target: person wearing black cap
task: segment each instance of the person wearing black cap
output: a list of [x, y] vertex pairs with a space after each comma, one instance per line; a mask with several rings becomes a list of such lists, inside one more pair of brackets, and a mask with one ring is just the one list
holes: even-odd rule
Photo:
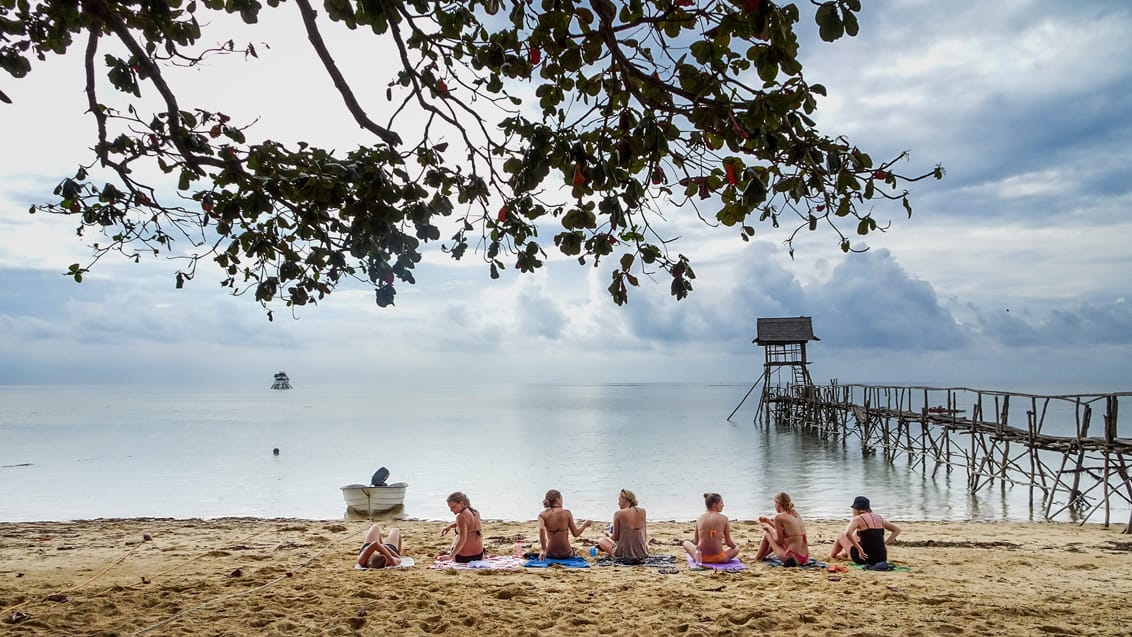
[[[864, 496], [856, 496], [851, 506], [853, 517], [845, 531], [839, 534], [831, 550], [830, 560], [843, 559], [850, 559], [856, 563], [871, 565], [887, 561], [887, 544], [891, 544], [900, 533], [900, 528], [872, 512], [870, 500]], [[886, 540], [885, 531], [890, 533]]]

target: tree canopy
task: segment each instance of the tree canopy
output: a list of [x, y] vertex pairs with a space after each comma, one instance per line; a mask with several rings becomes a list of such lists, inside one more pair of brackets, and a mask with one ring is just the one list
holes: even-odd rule
[[[76, 281], [110, 251], [135, 259], [148, 253], [184, 259], [175, 275], [178, 288], [195, 276], [201, 260], [217, 263], [225, 286], [265, 304], [305, 305], [326, 297], [345, 276], [370, 282], [382, 307], [393, 303], [397, 284], [411, 284], [426, 243], [435, 241], [455, 260], [472, 254], [485, 261], [492, 279], [508, 268], [532, 273], [555, 251], [594, 264], [614, 258], [609, 293], [621, 305], [641, 275], [669, 277], [672, 296], [682, 299], [693, 289], [693, 266], [654, 222], [666, 214], [695, 214], [748, 240], [760, 225], [785, 226], [787, 245], [802, 231], [825, 231], [847, 253], [851, 236], [885, 229], [872, 213], [876, 203], [899, 201], [910, 216], [907, 182], [944, 174], [941, 167], [905, 176], [896, 167], [905, 155], [876, 160], [844, 137], [823, 135], [811, 117], [826, 88], [806, 81], [798, 57], [798, 6], [757, 0], [328, 0], [317, 10], [309, 0], [292, 0], [311, 47], [366, 139], [348, 153], [319, 147], [314, 126], [292, 147], [269, 139], [253, 140], [254, 122], [234, 122], [220, 94], [207, 104], [183, 103], [169, 70], [223, 54], [259, 55], [255, 47], [212, 33], [204, 44], [210, 17], [225, 11], [255, 25], [262, 12], [289, 9], [281, 0], [78, 0], [0, 0], [0, 66], [16, 79], [28, 76], [48, 56], [82, 45], [86, 107], [93, 122], [93, 156], [31, 210], [75, 216], [80, 232], [100, 232], [90, 263], [70, 266]], [[366, 30], [393, 43], [394, 69], [382, 103], [363, 104], [332, 56], [330, 29]], [[833, 0], [810, 5], [823, 41], [857, 34], [860, 0]], [[159, 100], [152, 113], [138, 107], [144, 93]]]

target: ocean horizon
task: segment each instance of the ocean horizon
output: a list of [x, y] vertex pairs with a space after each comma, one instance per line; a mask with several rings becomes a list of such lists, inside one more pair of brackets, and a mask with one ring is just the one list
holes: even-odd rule
[[[434, 520], [451, 518], [444, 499], [452, 491], [464, 491], [486, 519], [534, 520], [547, 489], [558, 489], [578, 519], [610, 520], [620, 488], [632, 489], [653, 520], [692, 520], [703, 511], [703, 492], [721, 492], [730, 518], [749, 519], [773, 512], [773, 494], [788, 491], [803, 515], [816, 519], [846, 518], [854, 496], [867, 495], [881, 514], [903, 520], [1040, 520], [1040, 506], [1030, 504], [1027, 487], [994, 485], [977, 494], [967, 494], [965, 470], [910, 469], [903, 461], [863, 455], [855, 439], [832, 441], [782, 428], [755, 426], [756, 391], [728, 421], [752, 383], [627, 383], [592, 385], [512, 384], [461, 384], [430, 386], [303, 385], [300, 381], [289, 391], [272, 391], [266, 386], [0, 386], [0, 476], [7, 495], [0, 504], [0, 522], [147, 517], [196, 518], [238, 517], [336, 519], [347, 517], [340, 486], [367, 482], [380, 466], [390, 470], [389, 481], [409, 483], [401, 517]], [[1127, 520], [1127, 509], [1114, 511], [1113, 520]]]

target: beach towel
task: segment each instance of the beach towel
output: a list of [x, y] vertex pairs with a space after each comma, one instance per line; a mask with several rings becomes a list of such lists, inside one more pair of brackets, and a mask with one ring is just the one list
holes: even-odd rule
[[449, 559], [439, 560], [428, 566], [429, 569], [440, 570], [516, 570], [524, 566], [524, 559], [505, 555], [484, 556], [483, 559], [465, 563], [459, 563]]
[[595, 564], [599, 566], [642, 566], [658, 568], [670, 567], [674, 565], [676, 558], [672, 555], [656, 554], [658, 555], [649, 555], [645, 558], [641, 559], [633, 558], [617, 558], [610, 556], [605, 556], [598, 559]]
[[411, 568], [411, 567], [415, 566], [415, 560], [410, 557], [401, 556], [401, 563], [397, 566], [389, 566], [376, 569], [371, 569], [367, 567], [364, 567], [355, 563], [355, 570], [376, 570], [399, 569]]
[[686, 553], [685, 556], [690, 569], [697, 570], [708, 570], [708, 569], [720, 571], [739, 571], [746, 570], [747, 566], [743, 562], [736, 558], [727, 562], [719, 563], [704, 563], [696, 562], [692, 556]]
[[883, 571], [907, 572], [911, 570], [908, 566], [900, 566], [887, 562], [879, 562], [873, 565], [858, 564], [854, 563], [849, 565], [853, 568], [858, 570]]
[[584, 558], [578, 557], [573, 557], [569, 558], [548, 558], [543, 560], [535, 559], [529, 559], [522, 566], [529, 568], [547, 568], [554, 565], [559, 565], [568, 568], [589, 568], [589, 564]]
[[[811, 556], [806, 563], [800, 566], [800, 568], [820, 568], [824, 569], [828, 567], [828, 563], [816, 560]], [[764, 559], [763, 563], [768, 566], [775, 567], [786, 567], [783, 562], [773, 555], [770, 555]], [[793, 567], [787, 567], [788, 568], [799, 568], [799, 566], [795, 566]]]

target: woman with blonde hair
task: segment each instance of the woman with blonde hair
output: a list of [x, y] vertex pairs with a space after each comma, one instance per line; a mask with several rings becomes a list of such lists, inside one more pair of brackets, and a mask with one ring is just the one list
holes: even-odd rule
[[454, 492], [448, 496], [447, 503], [450, 509], [456, 516], [456, 521], [445, 527], [441, 532], [442, 536], [454, 528], [457, 536], [454, 543], [450, 549], [437, 555], [437, 559], [452, 559], [458, 563], [466, 563], [483, 559], [484, 551], [480, 518], [479, 512], [470, 506], [470, 501], [466, 495], [461, 492]]
[[704, 493], [706, 511], [697, 520], [693, 540], [684, 540], [682, 544], [686, 552], [698, 563], [725, 563], [737, 557], [740, 550], [730, 535], [729, 519], [722, 512], [724, 505], [722, 497], [719, 493]]
[[764, 536], [756, 556], [756, 561], [761, 561], [772, 553], [786, 566], [803, 566], [810, 560], [805, 526], [788, 493], [780, 492], [773, 498], [777, 515], [772, 519], [760, 515], [759, 520], [764, 531]]
[[619, 510], [614, 513], [610, 531], [597, 541], [597, 547], [616, 558], [624, 560], [645, 560], [648, 556], [648, 541], [646, 527], [646, 510], [639, 506], [635, 495], [631, 490], [621, 489], [618, 499]]
[[544, 509], [538, 516], [539, 528], [540, 550], [539, 559], [544, 560], [548, 558], [563, 559], [574, 557], [574, 552], [570, 542], [570, 536], [578, 537], [591, 525], [591, 521], [583, 521], [577, 525], [571, 512], [563, 507], [563, 500], [560, 492], [552, 489], [547, 492], [543, 502]]

